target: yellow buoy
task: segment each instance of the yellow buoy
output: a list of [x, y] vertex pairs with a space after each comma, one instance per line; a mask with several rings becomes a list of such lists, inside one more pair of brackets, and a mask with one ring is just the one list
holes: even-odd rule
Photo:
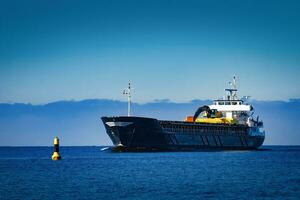
[[52, 156], [52, 160], [60, 160], [61, 158], [60, 154], [59, 153], [59, 139], [60, 138], [56, 137], [54, 139], [54, 151]]

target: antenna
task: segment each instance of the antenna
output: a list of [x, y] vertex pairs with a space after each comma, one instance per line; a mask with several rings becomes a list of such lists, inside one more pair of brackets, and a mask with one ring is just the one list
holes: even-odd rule
[[236, 100], [237, 98], [237, 85], [236, 76], [233, 76], [233, 88], [234, 90], [233, 95], [233, 99]]
[[231, 82], [229, 82], [229, 85], [232, 87], [224, 90], [226, 91], [230, 94], [226, 97], [228, 97], [228, 100], [237, 100], [237, 85], [236, 76], [233, 76], [233, 81]]
[[131, 84], [129, 80], [128, 87], [129, 88], [124, 89], [123, 94], [123, 95], [127, 95], [128, 99], [128, 116], [131, 116]]
[[237, 87], [236, 76], [233, 76], [233, 89], [237, 89]]

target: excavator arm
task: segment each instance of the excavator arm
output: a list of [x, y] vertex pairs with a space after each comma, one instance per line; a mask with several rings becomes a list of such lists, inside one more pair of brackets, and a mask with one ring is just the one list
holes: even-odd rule
[[207, 118], [210, 118], [212, 113], [211, 109], [207, 106], [201, 106], [203, 107], [199, 107], [195, 113], [193, 119], [194, 122], [203, 111], [206, 111], [207, 115]]

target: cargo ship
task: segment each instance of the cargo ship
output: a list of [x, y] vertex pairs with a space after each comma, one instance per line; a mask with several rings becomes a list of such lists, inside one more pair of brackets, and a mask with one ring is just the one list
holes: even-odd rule
[[212, 105], [203, 105], [197, 109], [193, 116], [189, 116], [184, 120], [180, 121], [166, 120], [161, 120], [153, 118], [143, 117], [131, 116], [131, 89], [130, 82], [128, 88], [122, 92], [128, 96], [128, 116], [104, 117], [101, 118], [107, 133], [114, 145], [113, 150], [118, 151], [186, 151], [209, 150], [246, 150], [257, 149], [263, 144], [265, 137], [265, 132], [263, 129], [263, 123], [258, 116], [254, 118], [254, 110], [253, 106], [243, 100], [238, 98], [237, 91], [236, 78], [232, 77], [234, 81], [230, 82], [231, 87], [225, 90], [227, 95], [221, 99], [213, 100]]

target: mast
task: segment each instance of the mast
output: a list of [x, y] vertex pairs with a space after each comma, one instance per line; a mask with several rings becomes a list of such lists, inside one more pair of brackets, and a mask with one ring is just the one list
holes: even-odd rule
[[233, 80], [233, 82], [229, 82], [229, 85], [233, 86], [231, 87], [233, 88], [228, 88], [224, 90], [226, 91], [230, 94], [227, 96], [227, 100], [237, 100], [237, 87], [236, 78], [234, 75]]
[[237, 100], [237, 85], [236, 78], [237, 77], [233, 76], [233, 90], [234, 88], [233, 95], [233, 100]]
[[128, 87], [129, 88], [124, 89], [123, 94], [126, 95], [127, 95], [128, 101], [128, 114], [126, 115], [131, 116], [131, 84], [129, 80]]

